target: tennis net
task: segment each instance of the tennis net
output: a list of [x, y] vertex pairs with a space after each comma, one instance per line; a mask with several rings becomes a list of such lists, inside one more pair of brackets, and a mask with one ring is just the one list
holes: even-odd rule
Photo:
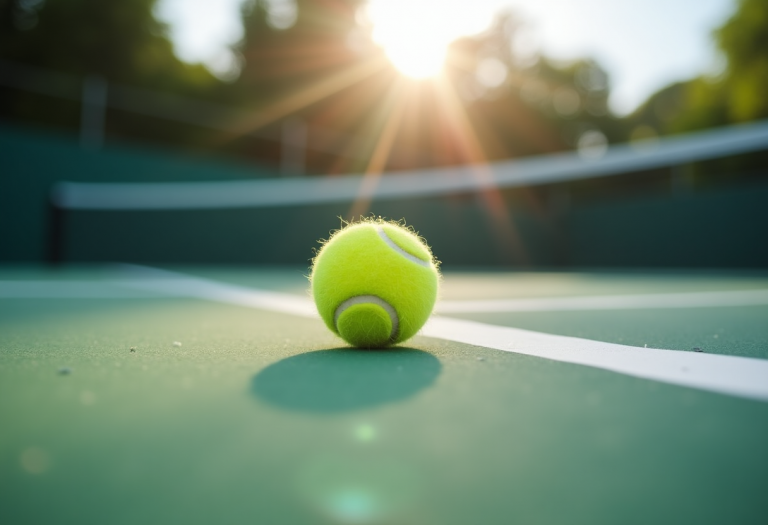
[[[305, 250], [352, 212], [368, 212], [396, 219], [406, 218], [462, 265], [515, 265], [543, 267], [568, 265], [693, 266], [761, 266], [768, 261], [765, 251], [749, 247], [760, 224], [768, 224], [763, 208], [765, 152], [768, 148], [768, 122], [761, 122], [660, 139], [613, 146], [597, 158], [571, 152], [496, 163], [371, 175], [198, 182], [128, 183], [60, 182], [51, 187], [49, 251], [50, 260], [129, 260], [139, 262], [217, 262], [278, 264], [307, 262], [312, 253], [301, 254], [293, 245]], [[729, 159], [742, 159], [735, 166], [753, 166], [758, 184], [715, 185], [707, 191], [697, 191], [691, 180], [699, 173], [736, 181]], [[720, 237], [725, 255], [705, 249], [714, 234]]]

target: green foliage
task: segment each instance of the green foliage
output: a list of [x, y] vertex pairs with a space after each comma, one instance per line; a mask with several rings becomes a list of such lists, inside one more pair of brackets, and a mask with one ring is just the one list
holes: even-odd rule
[[263, 0], [247, 0], [242, 6], [242, 21], [244, 29], [244, 38], [235, 46], [235, 50], [243, 56], [244, 64], [242, 72], [232, 91], [239, 94], [246, 105], [257, 105], [277, 95], [284, 95], [286, 91], [315, 82], [358, 59], [346, 45], [347, 35], [356, 28], [355, 11], [361, 4], [361, 0], [327, 0], [320, 2], [313, 0], [300, 0], [296, 2], [297, 10], [293, 19], [284, 17], [275, 20], [268, 3]]
[[[215, 95], [220, 82], [200, 64], [186, 64], [176, 57], [165, 26], [156, 19], [153, 11], [157, 0], [0, 0], [0, 58], [10, 62], [26, 89], [0, 88], [0, 115], [7, 120], [27, 123], [34, 122], [50, 127], [77, 132], [80, 128], [81, 95], [84, 78], [96, 74], [106, 80], [108, 98], [115, 96], [119, 84], [137, 94], [124, 96], [132, 99], [133, 106], [147, 105], [144, 94], [134, 88], [146, 88], [150, 97], [162, 93], [198, 97]], [[105, 121], [106, 138], [194, 148], [205, 140], [199, 128], [161, 118], [151, 118], [131, 112], [108, 108]], [[168, 104], [155, 102], [156, 107]]]
[[704, 76], [671, 85], [656, 93], [628, 119], [628, 123], [636, 129], [650, 127], [660, 134], [676, 133], [768, 118], [768, 25], [768, 3], [763, 0], [739, 0], [735, 12], [713, 35], [726, 63], [724, 71], [716, 77]]
[[715, 33], [716, 41], [728, 60], [725, 80], [728, 109], [728, 117], [733, 121], [745, 121], [768, 117], [768, 38], [768, 3], [763, 0], [740, 0], [736, 13]]
[[[328, 79], [364, 64], [382, 61], [381, 70], [367, 78], [340, 86], [337, 91], [316, 99], [308, 95], [305, 104], [291, 114], [299, 116], [320, 135], [353, 138], [357, 145], [349, 158], [329, 157], [310, 151], [307, 157], [311, 172], [367, 170], [375, 148], [381, 146], [385, 127], [394, 119], [400, 119], [392, 143], [387, 148], [384, 169], [399, 169], [471, 162], [499, 159], [571, 149], [586, 131], [599, 131], [611, 142], [624, 135], [623, 124], [608, 111], [609, 82], [606, 72], [591, 59], [558, 65], [541, 56], [522, 64], [512, 45], [521, 26], [513, 15], [501, 15], [489, 30], [480, 35], [462, 39], [451, 46], [446, 71], [452, 98], [449, 102], [432, 81], [410, 81], [403, 78], [383, 56], [383, 51], [367, 40], [366, 28], [359, 26], [354, 13], [363, 3], [359, 0], [298, 1], [295, 24], [279, 29], [271, 21], [270, 4], [262, 0], [245, 2], [242, 15], [245, 37], [234, 49], [243, 57], [244, 65], [240, 78], [227, 88], [232, 98], [258, 115], [299, 92], [309, 94]], [[489, 62], [504, 78], [496, 84], [478, 81]], [[278, 145], [271, 150], [259, 150], [257, 155], [276, 157], [279, 153]], [[354, 45], [356, 35], [360, 37], [361, 46]], [[476, 139], [478, 147], [468, 144]]]
[[0, 57], [14, 61], [45, 67], [57, 71], [83, 75], [100, 74], [109, 80], [148, 87], [172, 87], [176, 89], [195, 84], [210, 84], [214, 81], [203, 67], [187, 65], [176, 58], [167, 35], [167, 28], [152, 15], [156, 0], [126, 0], [116, 1], [84, 0], [4, 0], [0, 12]]
[[[468, 111], [478, 129], [486, 129], [486, 144], [491, 148], [496, 143], [495, 150], [489, 155], [493, 158], [506, 158], [523, 155], [541, 154], [575, 147], [582, 136], [589, 131], [602, 133], [610, 143], [624, 136], [622, 123], [611, 114], [608, 107], [610, 85], [607, 73], [593, 60], [585, 59], [559, 63], [539, 54], [524, 54], [517, 46], [519, 32], [526, 30], [513, 14], [505, 13], [498, 17], [493, 26], [483, 34], [461, 40], [454, 45], [453, 78], [465, 100]], [[507, 74], [505, 80], [496, 86], [483, 85], [483, 69], [490, 60], [502, 65]]]
[[[238, 135], [211, 139], [211, 130], [111, 109], [107, 119], [109, 136], [133, 138], [277, 162], [281, 156], [280, 123], [286, 117], [301, 117], [331, 149], [307, 151], [308, 172], [360, 171], [367, 169], [387, 124], [394, 117], [398, 90], [407, 93], [407, 107], [384, 157], [382, 170], [478, 161], [466, 134], [475, 134], [476, 148], [488, 160], [540, 154], [574, 148], [588, 132], [599, 132], [609, 142], [687, 131], [768, 117], [768, 3], [763, 0], [738, 0], [737, 12], [713, 34], [727, 64], [722, 74], [715, 78], [702, 77], [672, 85], [653, 95], [633, 116], [619, 120], [608, 109], [609, 77], [596, 61], [585, 59], [562, 64], [539, 55], [527, 54], [517, 46], [523, 25], [513, 14], [502, 14], [485, 33], [459, 40], [451, 46], [446, 72], [452, 92], [449, 103], [428, 81], [406, 83], [372, 43], [354, 16], [364, 0], [296, 0], [296, 11], [276, 15], [273, 1], [245, 0], [241, 11], [245, 37], [232, 49], [243, 62], [239, 78], [226, 84], [212, 76], [202, 65], [182, 63], [174, 54], [166, 27], [153, 16], [157, 0], [0, 0], [0, 58], [73, 75], [78, 79], [97, 73], [111, 82], [213, 100], [238, 109], [243, 121], [218, 122], [238, 129]], [[1, 89], [0, 115], [78, 128], [79, 119], [79, 83], [70, 102], [57, 101], [55, 109], [49, 97]], [[377, 61], [383, 65], [367, 77], [346, 81], [344, 73]], [[286, 109], [263, 121], [248, 119], [271, 111], [287, 100]], [[255, 139], [253, 133], [262, 133], [266, 139]]]

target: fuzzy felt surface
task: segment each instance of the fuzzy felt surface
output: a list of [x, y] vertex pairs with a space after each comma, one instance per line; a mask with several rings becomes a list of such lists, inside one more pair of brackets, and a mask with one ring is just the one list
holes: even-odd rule
[[[404, 341], [416, 334], [431, 314], [438, 293], [439, 273], [428, 247], [412, 232], [396, 224], [379, 221], [368, 221], [347, 226], [333, 235], [321, 249], [314, 261], [311, 277], [312, 293], [320, 315], [330, 330], [344, 337], [334, 322], [334, 314], [339, 305], [349, 298], [364, 295], [373, 295], [389, 303], [397, 313], [399, 321], [398, 331], [388, 344], [396, 344]], [[404, 251], [428, 263], [424, 266], [410, 260], [387, 244], [378, 233], [379, 226], [383, 228], [392, 241]], [[359, 346], [355, 342], [345, 339], [354, 346]]]
[[392, 330], [392, 323], [388, 314], [381, 306], [374, 304], [358, 304], [346, 309], [339, 317], [337, 323], [337, 329], [342, 338], [353, 346], [363, 348], [379, 348], [387, 346], [390, 341]]

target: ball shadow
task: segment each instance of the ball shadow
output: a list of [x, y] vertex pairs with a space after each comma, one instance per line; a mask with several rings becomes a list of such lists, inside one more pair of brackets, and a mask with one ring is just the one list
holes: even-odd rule
[[438, 359], [431, 354], [416, 349], [398, 348], [386, 350], [361, 350], [345, 348], [309, 352], [284, 359], [265, 368], [253, 377], [251, 387], [252, 395], [273, 405], [292, 410], [329, 413], [349, 411], [405, 400], [432, 384], [440, 373], [441, 365]]

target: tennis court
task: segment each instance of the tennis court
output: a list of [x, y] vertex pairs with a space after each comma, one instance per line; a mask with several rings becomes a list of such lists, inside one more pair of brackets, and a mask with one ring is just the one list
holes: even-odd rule
[[446, 272], [437, 315], [406, 347], [377, 352], [348, 349], [314, 316], [303, 269], [152, 268], [126, 265], [55, 268], [6, 267], [0, 276], [2, 461], [2, 521], [9, 523], [253, 523], [724, 523], [762, 523], [767, 509], [764, 495], [768, 431], [768, 275], [758, 272]]

